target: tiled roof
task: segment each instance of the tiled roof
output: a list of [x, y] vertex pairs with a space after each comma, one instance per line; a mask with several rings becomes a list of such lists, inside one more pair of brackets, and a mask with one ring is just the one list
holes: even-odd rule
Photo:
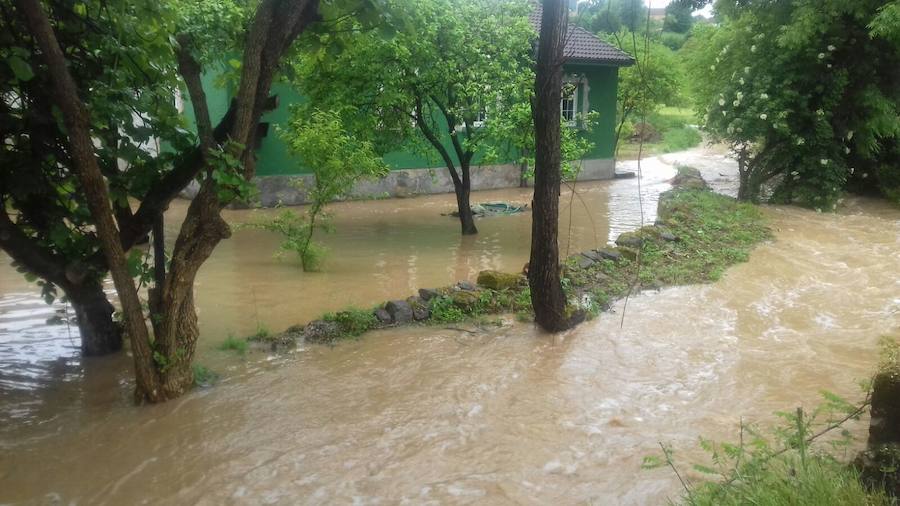
[[[635, 63], [631, 56], [617, 48], [603, 41], [589, 31], [570, 23], [567, 28], [567, 38], [564, 51], [567, 63], [577, 63], [598, 64], [620, 66], [629, 66]], [[542, 6], [538, 3], [529, 15], [529, 20], [539, 33], [542, 13]]]

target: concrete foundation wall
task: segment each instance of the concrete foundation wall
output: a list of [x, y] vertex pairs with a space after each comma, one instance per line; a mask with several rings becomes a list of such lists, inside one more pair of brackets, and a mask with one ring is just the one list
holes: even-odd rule
[[[384, 179], [358, 182], [350, 193], [350, 199], [363, 199], [397, 197], [404, 197], [422, 194], [453, 193], [453, 184], [447, 168], [434, 169], [413, 169], [393, 170]], [[312, 175], [296, 175], [294, 176], [259, 176], [255, 181], [259, 190], [259, 198], [261, 207], [274, 207], [280, 205], [300, 205], [308, 202], [307, 192], [304, 188], [309, 188], [313, 184]], [[508, 164], [506, 165], [480, 166], [472, 170], [472, 190], [483, 190], [518, 187], [520, 179], [520, 166]], [[612, 179], [614, 175], [614, 161], [611, 159], [583, 160], [579, 181]], [[196, 188], [190, 188], [185, 191], [187, 197], [193, 196]]]

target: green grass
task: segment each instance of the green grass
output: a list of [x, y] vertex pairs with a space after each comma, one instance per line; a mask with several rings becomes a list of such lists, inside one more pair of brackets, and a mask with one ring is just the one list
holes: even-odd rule
[[741, 506], [746, 505], [769, 506], [836, 506], [891, 505], [890, 499], [882, 493], [870, 492], [862, 485], [857, 472], [850, 467], [827, 456], [813, 456], [802, 463], [797, 455], [787, 454], [761, 466], [751, 469], [738, 480], [730, 483], [709, 482], [701, 485], [683, 497], [682, 504], [693, 506]]
[[249, 344], [246, 339], [238, 338], [230, 334], [223, 342], [219, 344], [218, 349], [222, 351], [234, 351], [240, 354], [244, 354], [247, 351]]
[[205, 366], [198, 364], [194, 364], [192, 368], [194, 384], [200, 387], [207, 387], [212, 385], [219, 379], [219, 375]]
[[[637, 158], [639, 150], [642, 156], [646, 156], [681, 151], [697, 146], [702, 141], [702, 137], [697, 129], [689, 126], [698, 122], [692, 110], [687, 108], [669, 107], [662, 107], [660, 110], [648, 116], [647, 120], [661, 135], [661, 141], [649, 143], [645, 142], [642, 148], [638, 143], [625, 140], [621, 141], [617, 157], [621, 160], [633, 159]], [[635, 117], [632, 121], [640, 121]]]
[[356, 337], [377, 326], [379, 322], [371, 310], [364, 310], [351, 307], [345, 310], [335, 313], [329, 313], [323, 316], [323, 320], [335, 322], [340, 326], [342, 333], [342, 337]]

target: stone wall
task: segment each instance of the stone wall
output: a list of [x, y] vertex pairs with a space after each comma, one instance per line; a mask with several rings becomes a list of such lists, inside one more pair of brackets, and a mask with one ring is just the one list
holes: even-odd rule
[[[422, 194], [453, 193], [452, 181], [446, 168], [433, 169], [408, 169], [391, 171], [389, 175], [381, 180], [359, 182], [350, 193], [350, 198], [355, 199], [402, 197]], [[307, 193], [302, 188], [312, 184], [312, 178], [309, 174], [295, 176], [264, 176], [255, 178], [260, 192], [259, 196], [260, 204], [264, 207], [273, 207], [277, 205], [298, 205], [307, 203]], [[518, 187], [520, 179], [520, 166], [511, 164], [476, 167], [472, 171], [472, 190], [483, 190]], [[614, 175], [614, 161], [610, 159], [583, 160], [580, 181], [612, 179]], [[192, 187], [185, 191], [187, 197], [193, 196]]]

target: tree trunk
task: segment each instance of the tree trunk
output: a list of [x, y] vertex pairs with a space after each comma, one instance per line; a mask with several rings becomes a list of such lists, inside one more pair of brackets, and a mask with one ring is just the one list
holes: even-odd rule
[[471, 184], [469, 167], [466, 163], [461, 166], [462, 178], [460, 184], [454, 184], [458, 207], [462, 235], [474, 235], [478, 233], [474, 220], [470, 202]]
[[98, 356], [120, 351], [122, 346], [122, 335], [120, 326], [112, 318], [114, 308], [107, 298], [101, 283], [97, 282], [87, 282], [84, 285], [73, 287], [66, 291], [67, 297], [75, 312], [81, 339], [81, 346], [82, 354], [86, 356]]
[[575, 321], [566, 315], [566, 298], [561, 285], [559, 263], [558, 240], [558, 219], [561, 176], [561, 122], [560, 103], [561, 97], [563, 52], [568, 16], [566, 1], [560, 0], [544, 0], [536, 68], [535, 95], [533, 107], [535, 134], [535, 172], [533, 206], [532, 237], [528, 276], [536, 322], [547, 331], [555, 332], [571, 327]]

